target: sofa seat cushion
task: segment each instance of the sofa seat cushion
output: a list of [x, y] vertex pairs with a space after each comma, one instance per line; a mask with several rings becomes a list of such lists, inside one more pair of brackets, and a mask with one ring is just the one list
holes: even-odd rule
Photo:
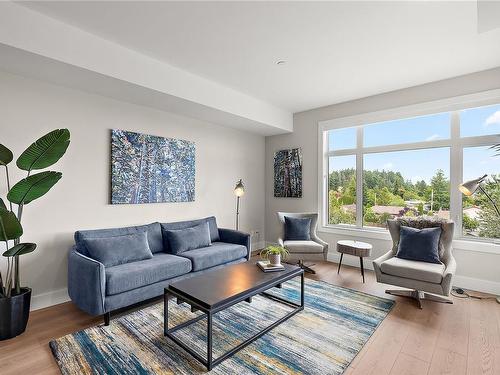
[[150, 259], [110, 267], [105, 269], [106, 279], [106, 295], [113, 295], [117, 294], [185, 274], [190, 272], [192, 268], [191, 263], [188, 259], [165, 253], [157, 253]]
[[394, 257], [380, 264], [380, 268], [383, 273], [395, 276], [438, 284], [442, 283], [442, 279], [445, 268], [443, 264], [432, 263], [408, 260]]
[[284, 247], [291, 253], [323, 253], [323, 246], [313, 241], [293, 241], [284, 241]]
[[178, 256], [185, 257], [191, 261], [193, 271], [197, 271], [209, 268], [243, 258], [247, 256], [247, 250], [246, 246], [221, 242], [213, 242], [210, 246], [184, 252], [183, 252]]

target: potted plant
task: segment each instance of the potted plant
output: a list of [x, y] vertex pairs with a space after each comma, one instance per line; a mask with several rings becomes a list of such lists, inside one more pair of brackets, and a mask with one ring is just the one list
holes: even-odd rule
[[[2, 255], [7, 259], [7, 268], [4, 276], [0, 271], [0, 340], [8, 339], [23, 333], [28, 323], [31, 298], [31, 289], [27, 287], [21, 287], [20, 268], [20, 256], [33, 252], [37, 245], [33, 243], [22, 243], [23, 228], [21, 222], [25, 205], [45, 195], [62, 177], [62, 173], [53, 171], [45, 171], [32, 174], [33, 171], [47, 168], [57, 162], [65, 154], [70, 142], [70, 134], [68, 129], [57, 129], [40, 138], [29, 146], [19, 157], [16, 162], [18, 168], [27, 172], [27, 176], [12, 186], [9, 176], [9, 165], [13, 159], [13, 153], [5, 146], [0, 143], [0, 166], [5, 167], [8, 207], [0, 197], [0, 241], [5, 244], [6, 250]], [[17, 212], [13, 212], [16, 205]]]
[[261, 258], [266, 259], [269, 261], [270, 265], [277, 266], [281, 265], [281, 258], [286, 259], [286, 258], [289, 254], [288, 250], [281, 246], [275, 245], [270, 245], [262, 250], [260, 256], [261, 254]]

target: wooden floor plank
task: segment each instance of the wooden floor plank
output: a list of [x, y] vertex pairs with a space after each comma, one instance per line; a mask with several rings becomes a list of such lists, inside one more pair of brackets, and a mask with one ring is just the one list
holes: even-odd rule
[[428, 374], [429, 375], [465, 375], [467, 367], [467, 357], [464, 355], [455, 352], [451, 350], [438, 347], [434, 353], [433, 357]]
[[398, 357], [390, 373], [392, 375], [424, 375], [428, 373], [429, 363], [416, 358], [405, 353], [401, 353]]

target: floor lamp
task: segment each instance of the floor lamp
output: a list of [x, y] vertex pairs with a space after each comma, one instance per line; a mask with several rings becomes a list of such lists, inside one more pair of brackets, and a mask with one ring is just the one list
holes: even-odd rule
[[237, 198], [236, 217], [236, 230], [239, 230], [239, 215], [240, 199], [245, 193], [245, 188], [241, 178], [237, 183], [234, 189], [234, 194], [235, 194]]
[[[500, 210], [493, 199], [486, 191], [482, 186], [482, 184], [488, 175], [486, 174], [481, 177], [462, 183], [459, 187], [459, 189], [465, 196], [470, 196], [479, 191], [483, 193], [486, 196], [493, 206], [500, 220]], [[500, 297], [497, 297], [496, 300], [500, 304]]]

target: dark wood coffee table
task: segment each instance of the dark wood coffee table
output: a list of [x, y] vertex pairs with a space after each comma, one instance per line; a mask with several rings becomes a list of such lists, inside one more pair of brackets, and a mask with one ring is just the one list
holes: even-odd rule
[[[164, 291], [164, 335], [172, 340], [210, 370], [216, 365], [227, 359], [300, 311], [304, 310], [304, 271], [299, 267], [286, 264], [284, 271], [263, 273], [253, 261], [239, 264], [232, 265], [170, 284]], [[280, 319], [238, 345], [234, 348], [215, 359], [212, 356], [212, 329], [213, 315], [242, 301], [251, 302], [251, 298], [259, 294], [265, 296], [275, 301], [289, 305], [295, 308]], [[174, 332], [207, 317], [207, 359], [189, 347], [189, 343], [184, 343], [174, 336]], [[168, 295], [173, 295], [180, 301], [188, 303], [193, 310], [201, 310], [204, 314], [168, 329]], [[300, 304], [266, 293], [269, 288], [280, 287], [284, 282], [300, 276], [301, 280], [301, 297]]]

